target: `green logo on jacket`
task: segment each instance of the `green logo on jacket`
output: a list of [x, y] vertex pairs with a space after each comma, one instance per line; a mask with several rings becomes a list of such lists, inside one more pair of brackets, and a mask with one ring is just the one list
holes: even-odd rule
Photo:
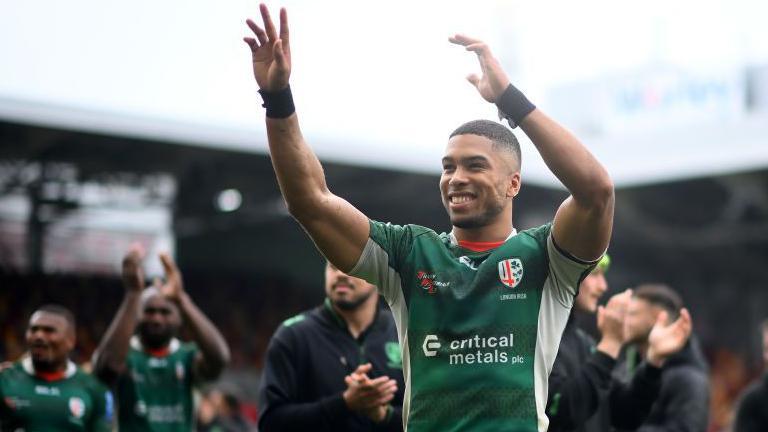
[[386, 355], [388, 359], [387, 367], [393, 368], [402, 369], [402, 357], [400, 348], [398, 342], [386, 342], [384, 347]]

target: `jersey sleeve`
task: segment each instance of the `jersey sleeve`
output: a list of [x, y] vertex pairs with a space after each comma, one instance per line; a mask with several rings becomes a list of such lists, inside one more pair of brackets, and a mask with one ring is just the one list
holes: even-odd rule
[[364, 279], [377, 286], [379, 290], [387, 301], [391, 304], [399, 295], [401, 288], [399, 273], [413, 246], [414, 232], [414, 226], [410, 225], [401, 226], [370, 220], [370, 233], [368, 241], [355, 267], [350, 271], [350, 275]]
[[603, 256], [594, 261], [584, 261], [573, 256], [558, 246], [552, 234], [553, 223], [549, 223], [538, 228], [528, 231], [541, 243], [545, 243], [548, 260], [548, 269], [551, 283], [547, 286], [555, 292], [552, 293], [562, 305], [570, 308], [572, 306], [574, 297], [578, 294], [578, 288], [581, 282], [594, 268]]
[[109, 432], [113, 430], [114, 418], [114, 401], [113, 394], [104, 386], [95, 382], [91, 387], [92, 398], [93, 402], [93, 412], [90, 421], [90, 426], [89, 431], [96, 432]]

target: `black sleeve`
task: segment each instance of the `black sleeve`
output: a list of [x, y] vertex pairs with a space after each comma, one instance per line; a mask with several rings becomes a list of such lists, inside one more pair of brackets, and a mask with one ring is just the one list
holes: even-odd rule
[[376, 425], [375, 431], [388, 432], [399, 432], [403, 431], [402, 408], [401, 406], [397, 406], [391, 405], [391, 411], [386, 419], [380, 424]]
[[[609, 391], [611, 379], [611, 373], [616, 361], [611, 357], [599, 351], [595, 351], [583, 365], [579, 365], [578, 372], [570, 376], [567, 371], [565, 365], [567, 355], [559, 353], [554, 364], [549, 380], [549, 394], [546, 412], [550, 420], [549, 431], [571, 430], [582, 424], [591, 417], [598, 409], [601, 402]], [[567, 349], [566, 345], [561, 345], [561, 349]]]
[[645, 420], [658, 397], [661, 386], [661, 369], [643, 362], [638, 368], [630, 382], [626, 384], [614, 379], [610, 392], [610, 405], [611, 425], [619, 429], [633, 430], [640, 426]]
[[662, 423], [645, 425], [636, 430], [640, 432], [705, 432], [708, 424], [709, 400], [709, 385], [708, 380], [704, 374], [686, 367], [679, 370], [673, 370], [666, 372], [664, 387], [660, 396], [660, 400], [663, 405], [663, 410], [660, 417], [664, 419]]
[[337, 429], [333, 426], [336, 421], [347, 417], [350, 413], [344, 401], [341, 393], [311, 402], [299, 402], [299, 395], [301, 380], [297, 366], [298, 357], [292, 334], [288, 328], [282, 326], [276, 333], [268, 347], [259, 395], [261, 410], [258, 427], [261, 432], [282, 431], [329, 431]]
[[766, 412], [764, 407], [768, 401], [761, 400], [761, 394], [752, 387], [745, 395], [739, 403], [735, 419], [733, 432], [765, 432], [768, 428], [768, 412]]

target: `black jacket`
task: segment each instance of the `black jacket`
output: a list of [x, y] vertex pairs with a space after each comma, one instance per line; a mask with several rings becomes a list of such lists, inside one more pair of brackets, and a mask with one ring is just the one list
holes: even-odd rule
[[[325, 304], [285, 321], [277, 330], [268, 346], [265, 366], [259, 392], [260, 417], [259, 428], [260, 432], [309, 431], [398, 431], [402, 430], [402, 416], [401, 411], [404, 388], [401, 357], [396, 328], [390, 312], [379, 308], [373, 323], [356, 340], [349, 332], [345, 323], [333, 310], [327, 299]], [[341, 395], [347, 387], [343, 378], [355, 370], [357, 366], [367, 362], [372, 364], [371, 378], [385, 375], [398, 381], [398, 392], [391, 404], [394, 408], [386, 420], [380, 425], [375, 425], [371, 420], [348, 409]]]
[[763, 432], [768, 431], [768, 372], [761, 379], [749, 386], [741, 398], [738, 408], [735, 421], [734, 432]]
[[611, 376], [617, 361], [605, 354], [596, 350], [596, 344], [593, 338], [577, 327], [572, 314], [564, 331], [557, 356], [549, 380], [549, 391], [547, 411], [550, 422], [549, 431], [606, 432], [612, 427], [632, 429], [637, 427], [643, 422], [658, 394], [661, 384], [661, 370], [646, 364], [641, 365], [628, 384], [615, 379]]
[[[644, 432], [705, 432], [708, 424], [709, 404], [709, 391], [708, 368], [697, 339], [693, 336], [680, 352], [670, 357], [665, 363], [662, 369], [662, 381], [660, 394], [649, 415], [637, 431]], [[625, 377], [633, 375], [633, 364], [639, 357], [635, 350], [628, 350], [625, 363], [619, 370]]]

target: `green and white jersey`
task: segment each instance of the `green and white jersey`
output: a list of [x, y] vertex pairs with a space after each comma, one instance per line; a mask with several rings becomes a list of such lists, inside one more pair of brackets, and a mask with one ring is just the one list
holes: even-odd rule
[[63, 379], [50, 381], [37, 377], [30, 358], [26, 358], [0, 373], [0, 430], [5, 431], [40, 432], [61, 431], [110, 432], [114, 409], [111, 392], [92, 376], [84, 372], [73, 363], [69, 362]]
[[163, 356], [155, 356], [145, 351], [136, 336], [131, 339], [125, 372], [120, 377], [117, 384], [118, 422], [120, 431], [187, 432], [193, 430], [193, 366], [197, 349], [195, 345], [183, 343], [176, 339], [171, 340], [167, 354]]
[[461, 248], [451, 234], [437, 234], [430, 229], [413, 225], [399, 226], [371, 221], [369, 240], [358, 262], [350, 273], [377, 285], [391, 307], [397, 326], [401, 347], [406, 390], [403, 414], [409, 432], [434, 431], [547, 431], [548, 421], [545, 412], [549, 376], [579, 283], [595, 264], [579, 261], [558, 250], [550, 235], [551, 224], [511, 235], [501, 246], [483, 253]]

